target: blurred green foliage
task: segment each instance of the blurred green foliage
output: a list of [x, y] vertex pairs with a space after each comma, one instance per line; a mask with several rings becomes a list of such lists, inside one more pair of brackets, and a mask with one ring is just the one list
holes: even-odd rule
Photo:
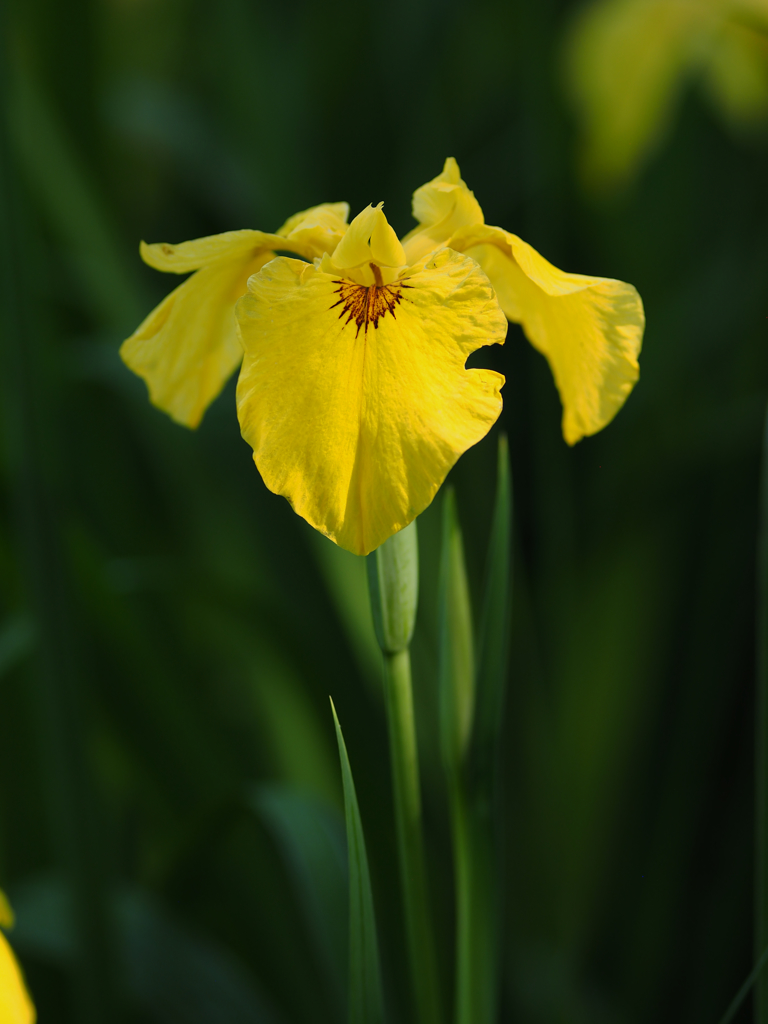
[[[320, 538], [262, 485], [238, 431], [230, 386], [192, 435], [149, 406], [142, 385], [119, 363], [118, 344], [174, 283], [139, 264], [138, 239], [176, 241], [239, 227], [273, 229], [295, 210], [346, 198], [354, 211], [381, 198], [396, 229], [409, 229], [409, 195], [454, 154], [490, 221], [517, 232], [561, 268], [631, 280], [645, 300], [649, 321], [640, 384], [612, 426], [570, 451], [560, 437], [558, 400], [545, 362], [512, 326], [504, 351], [477, 354], [508, 375], [501, 427], [509, 433], [516, 496], [514, 601], [504, 751], [506, 805], [504, 1019], [540, 1024], [716, 1021], [751, 965], [751, 797], [754, 555], [760, 431], [768, 381], [766, 336], [768, 245], [765, 133], [733, 138], [697, 92], [683, 93], [668, 145], [631, 190], [610, 198], [577, 185], [578, 141], [563, 77], [564, 41], [582, 5], [555, 0], [393, 3], [269, 4], [256, 0], [7, 0], [2, 13], [3, 122], [0, 245], [1, 384], [0, 875], [18, 914], [13, 938], [45, 1022], [318, 1023], [339, 1021], [339, 929], [326, 894], [341, 891], [342, 797], [328, 693], [344, 724], [366, 834], [391, 1020], [403, 1021], [406, 984], [378, 654], [367, 616], [364, 564]], [[446, 979], [452, 970], [449, 832], [437, 726], [437, 586], [441, 498], [420, 519], [422, 597], [413, 651], [430, 859]], [[476, 619], [494, 495], [496, 431], [453, 471]]]

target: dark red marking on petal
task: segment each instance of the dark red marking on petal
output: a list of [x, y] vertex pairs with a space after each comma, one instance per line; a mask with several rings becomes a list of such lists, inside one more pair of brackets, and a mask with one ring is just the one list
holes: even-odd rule
[[357, 337], [362, 327], [366, 335], [370, 324], [377, 330], [379, 320], [388, 313], [396, 319], [395, 308], [402, 300], [402, 289], [414, 286], [397, 284], [386, 285], [376, 284], [367, 287], [348, 280], [337, 279], [333, 282], [338, 286], [334, 291], [341, 297], [328, 308], [332, 309], [343, 304], [339, 319], [348, 314], [345, 324], [355, 321]]

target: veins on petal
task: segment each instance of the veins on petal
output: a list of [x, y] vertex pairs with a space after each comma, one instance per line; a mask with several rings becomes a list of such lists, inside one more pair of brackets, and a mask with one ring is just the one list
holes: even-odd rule
[[373, 286], [360, 285], [349, 280], [335, 279], [336, 292], [340, 297], [330, 308], [342, 307], [339, 315], [339, 319], [347, 315], [345, 324], [355, 321], [357, 338], [362, 327], [366, 335], [370, 323], [377, 330], [379, 320], [389, 312], [396, 320], [395, 308], [403, 299], [402, 290], [413, 286], [402, 284], [383, 285], [379, 268], [371, 262], [370, 266], [376, 282]]

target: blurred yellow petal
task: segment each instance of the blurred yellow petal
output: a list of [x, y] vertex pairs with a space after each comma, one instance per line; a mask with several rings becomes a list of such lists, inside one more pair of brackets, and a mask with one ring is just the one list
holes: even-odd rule
[[254, 450], [254, 460], [268, 488], [287, 497], [297, 513], [340, 546], [358, 554], [368, 553], [415, 518], [431, 501], [447, 473], [462, 453], [485, 435], [500, 413], [503, 377], [494, 371], [464, 368], [468, 355], [485, 344], [503, 343], [507, 325], [485, 274], [474, 261], [445, 248], [418, 263], [389, 285], [367, 287], [326, 273], [317, 267], [282, 257], [271, 262], [249, 281], [249, 294], [239, 301], [237, 311], [245, 355], [238, 385], [238, 412], [243, 435]]
[[[322, 257], [325, 253], [332, 254], [346, 233], [348, 226], [349, 205], [344, 202], [331, 204], [323, 204], [301, 212], [293, 216], [278, 230], [277, 234], [286, 238], [292, 245], [292, 251], [297, 251], [293, 246], [300, 245], [305, 247], [307, 258]], [[274, 248], [286, 248], [286, 246], [277, 244]]]
[[731, 9], [731, 14], [734, 18], [752, 22], [753, 25], [768, 28], [768, 0], [721, 0], [721, 2], [726, 2]]
[[36, 1017], [35, 1009], [27, 992], [24, 980], [21, 971], [14, 955], [4, 935], [0, 932], [0, 1024], [34, 1024]]
[[229, 253], [199, 270], [167, 296], [122, 345], [120, 354], [127, 366], [146, 381], [151, 402], [181, 424], [193, 428], [197, 426], [210, 402], [216, 397], [241, 360], [242, 351], [237, 335], [234, 308], [237, 299], [246, 292], [248, 277], [262, 267], [274, 255], [271, 251], [249, 249], [235, 257]]
[[484, 223], [483, 210], [461, 177], [458, 165], [454, 158], [450, 157], [446, 159], [442, 173], [414, 192], [412, 203], [412, 213], [418, 224], [403, 240], [407, 261], [411, 264], [439, 246], [444, 246], [459, 228]]
[[658, 145], [670, 126], [684, 82], [692, 70], [706, 59], [713, 37], [721, 25], [728, 5], [722, 0], [599, 0], [586, 6], [574, 26], [566, 50], [568, 86], [583, 124], [583, 168], [587, 183], [595, 186], [617, 183], [629, 177]]
[[645, 320], [641, 299], [633, 286], [616, 280], [564, 273], [553, 266], [531, 247], [516, 236], [495, 227], [481, 226], [459, 230], [450, 245], [477, 260], [491, 279], [503, 311], [511, 321], [520, 322], [529, 340], [548, 359], [563, 406], [562, 434], [569, 445], [600, 430], [617, 414], [639, 377], [638, 357], [641, 347]]
[[14, 914], [9, 902], [4, 892], [0, 888], [0, 928], [7, 929], [11, 929], [14, 925]]
[[714, 45], [707, 69], [706, 84], [715, 103], [728, 122], [737, 126], [747, 126], [764, 120], [768, 112], [768, 37], [764, 31], [758, 31], [750, 25], [730, 21], [723, 28]]

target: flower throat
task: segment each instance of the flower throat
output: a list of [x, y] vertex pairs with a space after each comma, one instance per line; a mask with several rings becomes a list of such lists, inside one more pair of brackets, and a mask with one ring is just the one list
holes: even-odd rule
[[330, 308], [342, 306], [338, 319], [348, 314], [344, 325], [353, 321], [357, 324], [356, 338], [362, 326], [366, 335], [370, 323], [374, 329], [378, 329], [379, 320], [389, 312], [396, 319], [395, 308], [402, 300], [402, 290], [411, 286], [403, 284], [384, 285], [379, 267], [372, 261], [369, 265], [375, 279], [375, 284], [370, 286], [360, 285], [348, 280], [337, 279], [333, 281], [338, 287], [334, 290], [340, 297]]

